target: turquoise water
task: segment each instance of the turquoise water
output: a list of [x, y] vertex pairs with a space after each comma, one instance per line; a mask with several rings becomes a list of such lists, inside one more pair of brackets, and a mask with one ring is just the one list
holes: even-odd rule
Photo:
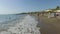
[[19, 22], [22, 21], [22, 18], [23, 20], [26, 15], [24, 14], [23, 16], [22, 14], [18, 15], [14, 14], [9, 14], [11, 15], [0, 15], [0, 31], [2, 29], [6, 29], [11, 26], [15, 26], [13, 25]]

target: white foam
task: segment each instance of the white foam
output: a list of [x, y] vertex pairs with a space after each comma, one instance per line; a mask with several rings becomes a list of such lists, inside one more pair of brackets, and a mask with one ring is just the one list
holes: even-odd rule
[[22, 22], [18, 23], [13, 27], [8, 27], [10, 28], [6, 31], [8, 32], [2, 31], [0, 34], [14, 34], [12, 33], [19, 34], [41, 34], [39, 30], [40, 29], [36, 27], [37, 23], [38, 23], [35, 19], [28, 15], [29, 16], [26, 16]]

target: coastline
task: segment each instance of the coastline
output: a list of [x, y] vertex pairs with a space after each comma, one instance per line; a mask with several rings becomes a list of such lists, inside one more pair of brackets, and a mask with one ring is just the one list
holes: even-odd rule
[[20, 33], [24, 34], [22, 33], [27, 34], [35, 34], [33, 33], [38, 34], [42, 34], [39, 32], [39, 28], [36, 27], [37, 23], [37, 21], [33, 18], [32, 17], [32, 16], [27, 15], [22, 22], [18, 23], [14, 26], [12, 27], [8, 27], [10, 28], [6, 31], [4, 31], [0, 32], [0, 34], [12, 34], [10, 33], [15, 34], [19, 34], [17, 33], [22, 34]]

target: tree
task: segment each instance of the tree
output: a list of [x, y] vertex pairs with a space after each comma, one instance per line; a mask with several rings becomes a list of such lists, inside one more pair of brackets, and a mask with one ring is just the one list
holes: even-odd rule
[[59, 10], [60, 8], [58, 5], [56, 8], [56, 10]]

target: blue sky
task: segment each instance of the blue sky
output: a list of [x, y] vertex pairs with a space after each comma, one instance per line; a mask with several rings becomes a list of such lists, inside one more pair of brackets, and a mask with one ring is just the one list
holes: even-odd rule
[[36, 11], [43, 10], [51, 8], [55, 8], [56, 6], [60, 6], [60, 0], [0, 0], [0, 14], [11, 14], [24, 12], [30, 12], [34, 11], [32, 12]]

